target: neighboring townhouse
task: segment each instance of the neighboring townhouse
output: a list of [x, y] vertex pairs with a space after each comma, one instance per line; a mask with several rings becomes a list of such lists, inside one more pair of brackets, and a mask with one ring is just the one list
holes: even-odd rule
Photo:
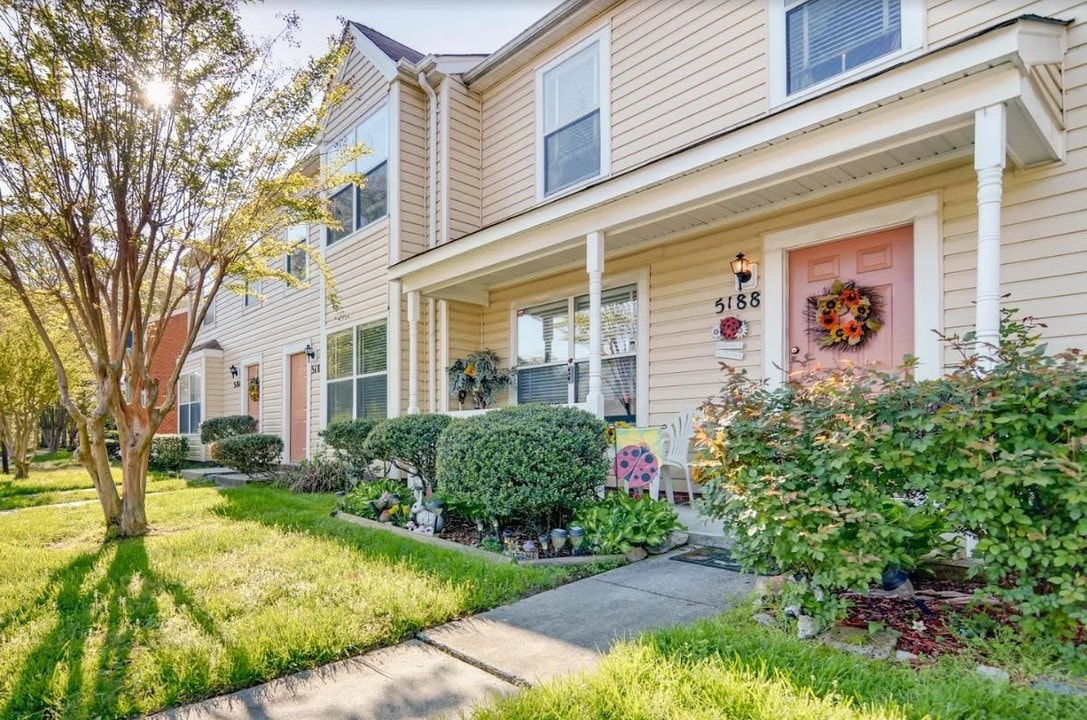
[[[321, 286], [267, 302], [246, 320], [241, 298], [225, 296], [204, 335], [223, 347], [205, 390], [208, 414], [245, 409], [225, 370], [262, 357], [262, 428], [291, 437], [289, 401], [281, 387], [299, 347], [315, 348], [305, 381], [308, 449], [330, 418], [456, 409], [443, 368], [472, 351], [490, 347], [517, 372], [507, 402], [575, 403], [610, 419], [659, 426], [717, 391], [723, 361], [777, 382], [805, 356], [890, 365], [915, 354], [919, 377], [937, 377], [948, 360], [936, 334], [968, 331], [995, 341], [1002, 304], [1042, 319], [1054, 349], [1087, 344], [1087, 3], [888, 0], [729, 0], [684, 2], [579, 0], [565, 3], [485, 59], [423, 56], [359, 25], [350, 26], [357, 46], [345, 68], [357, 89], [328, 125], [329, 146], [352, 132], [364, 138], [365, 121], [384, 106], [388, 124], [386, 165], [362, 168], [386, 187], [387, 216], [340, 237], [318, 227], [309, 233], [335, 274], [343, 308], [333, 314], [321, 300]], [[855, 284], [863, 301], [824, 318], [825, 300], [837, 282]], [[333, 198], [345, 218], [371, 214], [364, 195], [350, 189]], [[213, 394], [236, 398], [212, 407]]]

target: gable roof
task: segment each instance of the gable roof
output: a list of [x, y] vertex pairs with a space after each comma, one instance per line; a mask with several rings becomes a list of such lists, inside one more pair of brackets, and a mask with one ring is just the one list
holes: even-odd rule
[[424, 54], [405, 45], [363, 24], [353, 21], [349, 21], [352, 26], [365, 36], [369, 40], [382, 52], [394, 62], [405, 59], [412, 63], [416, 63], [423, 58]]

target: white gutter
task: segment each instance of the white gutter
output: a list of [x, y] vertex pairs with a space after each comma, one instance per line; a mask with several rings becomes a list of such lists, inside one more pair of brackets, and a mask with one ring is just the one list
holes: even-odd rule
[[[436, 155], [437, 143], [437, 97], [424, 72], [418, 74], [419, 83], [427, 95], [429, 108], [428, 153], [429, 166], [428, 171], [429, 186], [428, 207], [429, 216], [428, 231], [428, 248], [436, 247], [437, 201], [436, 195], [437, 189], [437, 159]], [[436, 356], [436, 330], [435, 315], [436, 303], [433, 297], [427, 299], [428, 353], [428, 407], [430, 412], [436, 411], [437, 396], [436, 391], [437, 379]], [[443, 165], [443, 178], [448, 165], [448, 158]], [[443, 182], [443, 198], [444, 198], [446, 183]], [[443, 212], [448, 212], [447, 206], [443, 204]]]

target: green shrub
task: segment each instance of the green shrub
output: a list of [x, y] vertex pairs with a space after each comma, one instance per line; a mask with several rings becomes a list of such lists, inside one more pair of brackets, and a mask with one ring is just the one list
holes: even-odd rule
[[447, 429], [438, 443], [438, 476], [443, 492], [454, 501], [481, 504], [488, 517], [503, 519], [521, 517], [553, 527], [562, 525], [578, 506], [594, 497], [597, 488], [603, 485], [608, 468], [606, 456], [605, 423], [587, 412], [572, 408], [540, 405], [527, 405], [489, 411], [485, 414], [459, 421]]
[[372, 430], [364, 446], [364, 452], [375, 458], [392, 464], [403, 471], [417, 475], [427, 487], [435, 487], [435, 462], [436, 446], [440, 435], [452, 422], [452, 417], [443, 414], [425, 413], [397, 417], [379, 422]]
[[206, 419], [200, 425], [200, 440], [202, 444], [207, 445], [226, 438], [239, 435], [253, 434], [257, 433], [257, 421], [249, 415], [234, 415]]
[[604, 554], [625, 553], [635, 546], [648, 546], [659, 545], [667, 540], [672, 531], [680, 528], [676, 511], [670, 503], [651, 499], [647, 494], [637, 500], [622, 491], [611, 493], [604, 499], [588, 503], [575, 512], [575, 523], [584, 529], [589, 545], [599, 552]]
[[377, 459], [366, 450], [366, 442], [373, 429], [380, 421], [372, 419], [361, 418], [352, 420], [330, 423], [320, 434], [326, 444], [335, 451], [337, 458], [348, 464], [350, 470], [359, 478], [365, 477], [369, 470], [372, 460]]
[[274, 485], [299, 493], [321, 493], [345, 491], [351, 488], [352, 482], [349, 465], [338, 459], [318, 456], [312, 459], [304, 459], [296, 466], [284, 469], [276, 477]]
[[397, 497], [398, 502], [390, 507], [384, 509], [389, 511], [391, 522], [402, 527], [411, 519], [410, 509], [415, 498], [404, 482], [386, 478], [378, 480], [360, 482], [344, 499], [344, 508], [348, 513], [369, 519], [378, 520], [382, 512], [374, 505], [386, 493]]
[[244, 434], [224, 438], [211, 445], [210, 453], [213, 460], [240, 473], [251, 474], [268, 472], [278, 467], [283, 448], [282, 438], [274, 435], [258, 434]]
[[[1087, 487], [1081, 462], [1087, 427], [1087, 361], [1078, 350], [1048, 356], [1032, 322], [1014, 322], [1005, 312], [1000, 349], [981, 348], [972, 335], [945, 339], [962, 359], [944, 379], [914, 382], [908, 372], [890, 374], [857, 367], [830, 371], [772, 390], [731, 370], [722, 397], [704, 407], [706, 420], [698, 432], [707, 512], [737, 527], [736, 553], [748, 566], [765, 571], [772, 560], [785, 572], [802, 574], [807, 580], [791, 591], [812, 611], [832, 616], [840, 608], [815, 602], [819, 589], [863, 588], [877, 581], [884, 566], [911, 567], [946, 528], [975, 534], [985, 592], [1015, 606], [1027, 624], [1068, 637], [1087, 624]], [[984, 369], [979, 358], [991, 355], [996, 366]]]
[[149, 458], [149, 468], [157, 471], [178, 473], [187, 457], [189, 452], [189, 445], [187, 437], [175, 435], [158, 435], [152, 439]]

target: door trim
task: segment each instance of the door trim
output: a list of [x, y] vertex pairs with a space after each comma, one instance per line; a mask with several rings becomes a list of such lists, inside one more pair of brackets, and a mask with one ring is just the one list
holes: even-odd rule
[[257, 419], [259, 431], [264, 432], [263, 416], [264, 402], [264, 368], [262, 355], [255, 355], [242, 358], [239, 362], [240, 371], [239, 376], [241, 380], [239, 403], [239, 412], [243, 415], [248, 414], [247, 378], [245, 374], [250, 366], [256, 365], [258, 369], [258, 376], [261, 382], [261, 394], [258, 400], [258, 415]]
[[818, 245], [908, 224], [913, 224], [914, 350], [919, 363], [914, 375], [919, 379], [934, 379], [941, 376], [943, 364], [941, 343], [933, 330], [943, 331], [943, 242], [939, 192], [763, 235], [764, 273], [763, 311], [764, 345], [763, 374], [772, 386], [780, 385], [786, 377], [782, 369], [787, 367], [788, 250]]
[[[305, 353], [305, 347], [311, 342], [306, 339], [282, 346], [282, 385], [283, 389], [281, 402], [282, 408], [281, 432], [284, 445], [283, 454], [286, 461], [290, 461], [290, 442], [291, 438], [290, 405], [291, 394], [290, 385], [290, 359], [293, 355]], [[311, 455], [310, 439], [312, 427], [312, 382], [310, 371], [307, 370], [306, 381], [308, 395], [305, 405], [306, 419], [305, 446], [305, 457], [310, 459]], [[306, 365], [308, 370], [310, 366], [308, 358]]]

